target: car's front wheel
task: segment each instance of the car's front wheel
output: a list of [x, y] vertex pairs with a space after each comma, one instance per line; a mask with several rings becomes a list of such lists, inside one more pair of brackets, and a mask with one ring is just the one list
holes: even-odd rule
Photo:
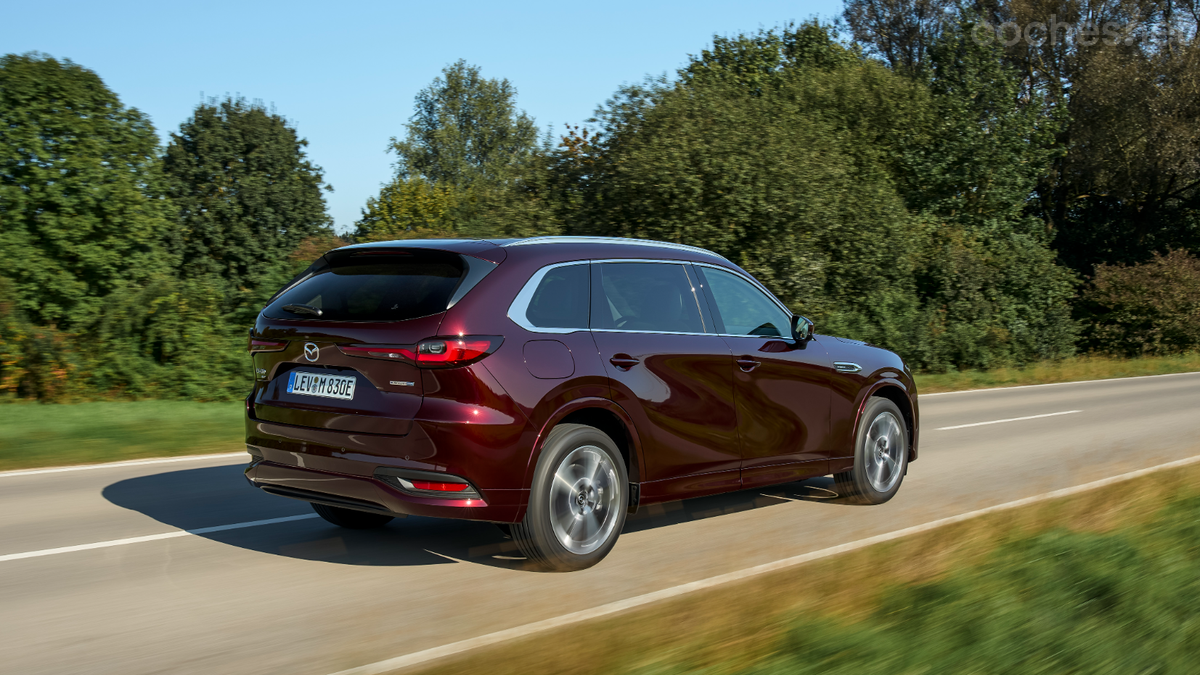
[[561, 424], [553, 429], [547, 439], [535, 470], [526, 514], [523, 521], [512, 526], [512, 537], [530, 562], [546, 570], [569, 571], [587, 568], [602, 560], [613, 547], [624, 525], [628, 501], [628, 479], [621, 453], [609, 436], [594, 427], [575, 424]]
[[903, 414], [895, 403], [883, 397], [872, 397], [867, 403], [859, 425], [856, 444], [854, 465], [850, 470], [834, 475], [836, 491], [850, 502], [861, 504], [880, 504], [892, 498], [898, 491], [906, 471], [909, 451], [909, 435]]

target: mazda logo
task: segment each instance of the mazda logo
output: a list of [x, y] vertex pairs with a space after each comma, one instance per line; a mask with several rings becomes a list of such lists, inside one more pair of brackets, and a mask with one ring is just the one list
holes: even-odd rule
[[309, 342], [304, 345], [304, 355], [307, 360], [311, 362], [317, 362], [319, 355], [319, 347], [314, 343]]

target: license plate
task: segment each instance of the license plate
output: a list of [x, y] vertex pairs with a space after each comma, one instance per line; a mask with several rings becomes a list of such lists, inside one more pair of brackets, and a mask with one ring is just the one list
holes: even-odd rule
[[348, 400], [353, 400], [356, 378], [352, 376], [334, 375], [292, 370], [289, 374], [287, 392], [302, 395]]

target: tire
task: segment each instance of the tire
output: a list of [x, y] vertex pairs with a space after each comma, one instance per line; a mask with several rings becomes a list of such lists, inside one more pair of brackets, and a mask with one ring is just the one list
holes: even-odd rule
[[596, 428], [575, 424], [559, 424], [549, 434], [534, 472], [526, 514], [523, 520], [511, 527], [512, 537], [524, 555], [534, 566], [547, 571], [573, 571], [591, 567], [604, 558], [614, 546], [624, 525], [628, 506], [628, 481], [626, 468], [619, 449], [610, 437]]
[[835, 490], [850, 503], [861, 504], [881, 504], [891, 499], [898, 491], [907, 470], [909, 447], [909, 434], [903, 414], [895, 403], [881, 396], [869, 399], [859, 424], [854, 455], [854, 465], [850, 470], [834, 475]]
[[316, 503], [312, 503], [313, 510], [324, 519], [332, 524], [349, 529], [373, 529], [382, 527], [392, 520], [392, 516], [342, 508]]

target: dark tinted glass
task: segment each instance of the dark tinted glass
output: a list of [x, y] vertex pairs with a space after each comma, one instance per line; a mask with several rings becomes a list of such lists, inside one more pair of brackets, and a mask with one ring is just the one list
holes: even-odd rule
[[593, 328], [604, 328], [634, 331], [702, 333], [704, 329], [695, 294], [683, 265], [651, 263], [605, 263], [599, 265], [602, 293], [597, 293], [597, 306], [593, 312]]
[[790, 336], [790, 317], [758, 288], [734, 274], [710, 268], [698, 267], [707, 282], [718, 312], [724, 324], [724, 333], [732, 335], [776, 336]]
[[526, 318], [533, 326], [541, 328], [588, 328], [588, 303], [590, 284], [589, 266], [585, 263], [550, 269], [542, 279], [534, 293], [526, 312]]
[[322, 310], [319, 320], [344, 321], [391, 321], [412, 319], [445, 311], [451, 296], [463, 274], [462, 260], [456, 255], [429, 254], [422, 252], [410, 255], [370, 255], [346, 258], [278, 296], [265, 310], [266, 315], [273, 318], [318, 319], [313, 314], [284, 310], [285, 305], [308, 305]]

